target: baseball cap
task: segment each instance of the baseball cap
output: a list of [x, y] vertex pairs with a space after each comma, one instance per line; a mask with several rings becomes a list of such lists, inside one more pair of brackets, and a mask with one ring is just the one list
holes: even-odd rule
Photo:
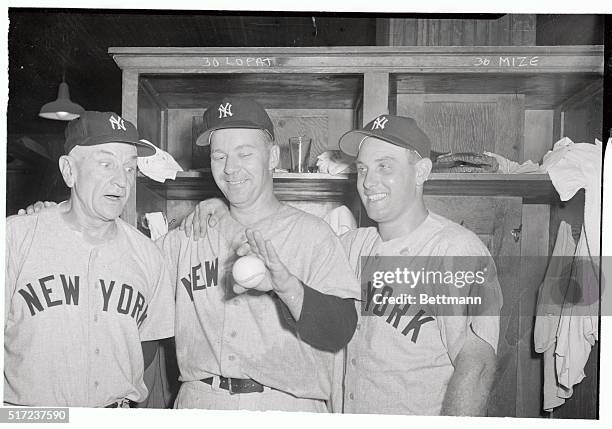
[[196, 145], [202, 146], [206, 146], [210, 144], [210, 137], [213, 132], [220, 129], [236, 128], [259, 129], [266, 131], [273, 140], [274, 136], [273, 124], [265, 109], [258, 103], [251, 99], [235, 97], [225, 97], [220, 100], [211, 104], [207, 109], [203, 116], [204, 132], [196, 139]]
[[85, 111], [77, 118], [69, 122], [65, 130], [65, 139], [64, 148], [67, 155], [75, 146], [90, 146], [108, 143], [127, 143], [137, 146], [137, 155], [141, 157], [149, 156], [155, 154], [155, 150], [146, 144], [139, 141], [138, 131], [134, 125], [117, 114], [112, 112]]
[[341, 151], [351, 156], [357, 156], [361, 145], [366, 137], [372, 137], [380, 139], [395, 145], [416, 151], [422, 157], [430, 157], [431, 147], [431, 143], [428, 137], [418, 126], [414, 119], [408, 117], [389, 115], [380, 115], [362, 128], [350, 131], [344, 134], [340, 139], [339, 144]]

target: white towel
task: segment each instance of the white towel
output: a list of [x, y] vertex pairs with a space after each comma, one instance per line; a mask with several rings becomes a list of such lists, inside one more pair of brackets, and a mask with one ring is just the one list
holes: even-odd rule
[[[584, 221], [579, 241], [575, 250], [572, 265], [571, 279], [562, 305], [555, 337], [554, 353], [551, 353], [551, 347], [545, 348], [546, 344], [539, 344], [536, 336], [536, 350], [545, 352], [544, 409], [548, 411], [561, 404], [573, 394], [573, 387], [585, 378], [584, 367], [589, 357], [592, 346], [598, 339], [599, 257], [600, 253], [601, 175], [602, 143], [597, 140], [595, 144], [585, 143], [574, 143], [567, 137], [558, 141], [551, 150], [544, 156], [543, 165], [562, 201], [566, 201], [573, 197], [580, 189], [585, 188]], [[542, 320], [536, 320], [536, 328], [534, 335], [542, 336], [543, 325], [551, 330], [554, 325], [549, 319], [546, 326]], [[550, 383], [554, 374], [556, 388]]]
[[317, 165], [319, 172], [334, 175], [342, 173], [355, 172], [354, 163], [354, 158], [348, 156], [339, 151], [327, 151], [320, 154], [317, 158]]
[[575, 143], [566, 137], [555, 143], [553, 150], [544, 155], [543, 166], [549, 174], [550, 178], [562, 201], [566, 201], [572, 198], [578, 190], [585, 188], [584, 228], [586, 232], [586, 238], [591, 256], [600, 256], [600, 250], [599, 246], [600, 236], [601, 204], [601, 179], [602, 157], [602, 143], [597, 139], [595, 144], [585, 143]]
[[174, 180], [178, 171], [183, 171], [183, 170], [170, 154], [158, 148], [147, 140], [141, 139], [140, 141], [149, 145], [157, 151], [154, 155], [146, 157], [139, 157], [137, 160], [138, 167], [143, 174], [158, 182], [164, 183], [166, 179], [170, 179]]
[[163, 213], [159, 212], [153, 212], [151, 213], [146, 213], [145, 217], [150, 234], [150, 239], [155, 240], [164, 235], [168, 232], [168, 225]]
[[349, 231], [357, 228], [357, 223], [352, 213], [346, 206], [342, 205], [330, 211], [325, 215], [323, 219], [330, 225], [335, 234], [339, 236]]

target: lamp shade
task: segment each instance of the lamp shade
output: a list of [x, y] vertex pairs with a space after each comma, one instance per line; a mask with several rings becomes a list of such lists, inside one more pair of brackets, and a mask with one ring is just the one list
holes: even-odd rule
[[71, 101], [69, 94], [69, 88], [66, 82], [61, 82], [59, 87], [57, 99], [42, 106], [39, 115], [44, 118], [56, 120], [70, 121], [71, 120], [79, 117], [84, 110], [80, 105]]

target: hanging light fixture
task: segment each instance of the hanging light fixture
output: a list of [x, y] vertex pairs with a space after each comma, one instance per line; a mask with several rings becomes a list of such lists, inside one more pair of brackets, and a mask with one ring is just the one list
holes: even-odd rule
[[42, 106], [39, 115], [44, 118], [56, 120], [69, 121], [78, 117], [85, 111], [80, 105], [71, 101], [69, 93], [69, 87], [63, 78], [59, 86], [57, 99]]

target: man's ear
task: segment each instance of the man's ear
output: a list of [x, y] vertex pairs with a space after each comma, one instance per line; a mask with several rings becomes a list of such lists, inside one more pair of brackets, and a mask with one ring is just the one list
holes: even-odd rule
[[280, 147], [276, 144], [272, 144], [270, 148], [269, 169], [271, 170], [275, 169], [278, 165], [280, 160]]
[[416, 185], [422, 187], [424, 183], [429, 177], [432, 167], [432, 161], [428, 158], [422, 158], [415, 164], [416, 176]]
[[74, 157], [68, 155], [64, 155], [59, 158], [59, 168], [65, 183], [69, 188], [73, 187], [76, 181], [76, 165]]

